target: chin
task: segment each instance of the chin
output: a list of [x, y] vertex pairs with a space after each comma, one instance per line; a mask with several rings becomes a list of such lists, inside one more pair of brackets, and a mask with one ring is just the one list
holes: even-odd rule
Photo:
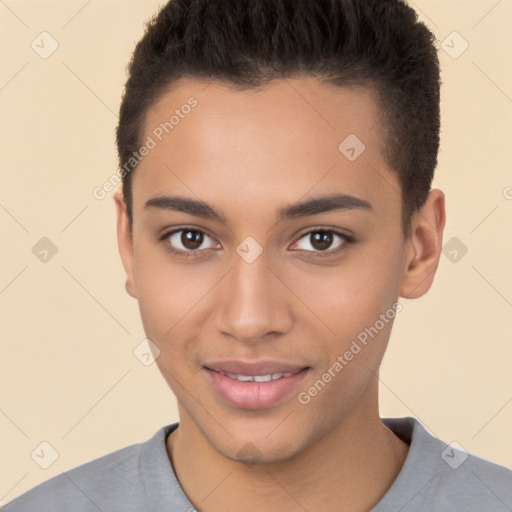
[[228, 443], [218, 443], [210, 439], [211, 444], [215, 450], [225, 457], [233, 461], [248, 465], [277, 463], [286, 461], [294, 457], [304, 450], [306, 446], [301, 447], [299, 438], [296, 443], [288, 436], [285, 437], [274, 435], [271, 441], [264, 432], [259, 435], [247, 434], [237, 437], [231, 438]]

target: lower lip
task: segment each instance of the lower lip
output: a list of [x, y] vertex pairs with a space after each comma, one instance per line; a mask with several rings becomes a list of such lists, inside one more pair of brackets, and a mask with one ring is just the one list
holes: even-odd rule
[[308, 367], [290, 376], [266, 382], [242, 382], [231, 378], [218, 372], [205, 368], [207, 374], [210, 382], [215, 392], [228, 404], [237, 408], [254, 410], [267, 408], [276, 404], [298, 386], [308, 372]]

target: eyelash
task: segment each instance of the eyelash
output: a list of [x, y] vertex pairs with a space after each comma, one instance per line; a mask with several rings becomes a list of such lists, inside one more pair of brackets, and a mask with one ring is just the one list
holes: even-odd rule
[[[327, 257], [336, 255], [346, 250], [346, 245], [354, 242], [353, 237], [334, 229], [318, 228], [304, 233], [296, 240], [298, 241], [307, 236], [317, 233], [323, 233], [334, 234], [342, 239], [342, 243], [334, 250], [316, 251], [305, 251], [308, 255], [308, 257]], [[172, 230], [164, 233], [159, 239], [164, 245], [166, 250], [181, 257], [187, 258], [200, 256], [204, 249], [185, 251], [174, 249], [166, 240], [172, 235], [176, 233], [190, 231], [196, 233], [201, 233], [213, 239], [209, 234], [202, 230], [190, 227], [184, 227]]]

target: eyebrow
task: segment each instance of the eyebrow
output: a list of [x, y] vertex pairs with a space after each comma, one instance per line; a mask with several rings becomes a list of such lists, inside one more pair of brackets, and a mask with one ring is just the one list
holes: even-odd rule
[[[281, 208], [278, 211], [277, 222], [314, 215], [331, 211], [342, 210], [373, 210], [372, 205], [367, 201], [351, 195], [343, 194], [335, 194], [315, 198], [304, 201], [291, 204]], [[227, 218], [223, 213], [216, 210], [208, 203], [198, 200], [177, 196], [172, 197], [168, 196], [160, 196], [149, 199], [145, 204], [144, 208], [176, 211], [207, 219], [215, 220], [227, 225]]]

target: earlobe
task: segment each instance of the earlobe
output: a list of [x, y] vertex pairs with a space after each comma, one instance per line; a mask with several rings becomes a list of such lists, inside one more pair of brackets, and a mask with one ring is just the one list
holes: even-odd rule
[[122, 191], [121, 185], [116, 188], [113, 194], [113, 198], [115, 203], [117, 219], [117, 234], [118, 246], [123, 266], [126, 273], [126, 280], [125, 287], [128, 294], [134, 298], [137, 298], [134, 276], [134, 268], [133, 245], [132, 235], [129, 224], [129, 220], [127, 210]]
[[405, 298], [416, 298], [425, 294], [431, 287], [438, 265], [442, 248], [442, 239], [446, 220], [444, 195], [441, 190], [432, 189], [424, 205], [413, 217], [410, 236], [407, 244], [403, 278], [400, 291], [400, 295]]

